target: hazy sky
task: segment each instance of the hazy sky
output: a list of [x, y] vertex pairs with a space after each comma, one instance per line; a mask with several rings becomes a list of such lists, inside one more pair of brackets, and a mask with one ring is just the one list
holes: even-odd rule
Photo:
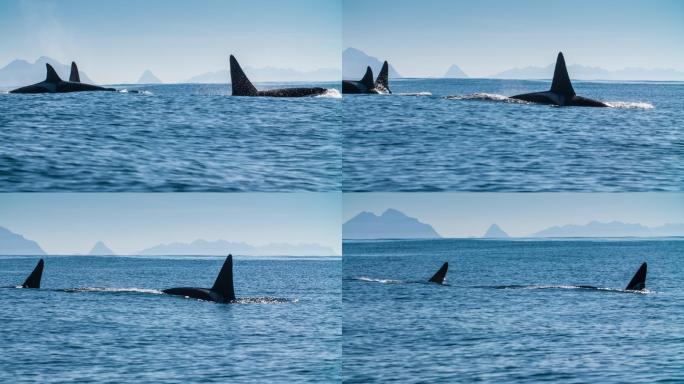
[[1, 194], [0, 199], [0, 225], [39, 243], [48, 254], [87, 253], [97, 240], [101, 240], [118, 254], [129, 254], [160, 243], [179, 242], [190, 242], [199, 238], [210, 240], [220, 239], [259, 245], [271, 243], [315, 243], [332, 248], [339, 254], [341, 247], [341, 202], [339, 193], [224, 193], [220, 194], [184, 193], [153, 193], [39, 194]]
[[344, 0], [343, 17], [343, 46], [361, 49], [371, 56], [389, 60], [401, 75], [411, 77], [442, 76], [451, 64], [457, 64], [470, 76], [488, 76], [514, 67], [543, 66], [554, 63], [558, 51], [563, 51], [567, 63], [601, 67], [614, 70], [626, 67], [669, 68], [684, 70], [684, 1], [676, 0], [578, 0], [572, 1], [522, 0], [511, 1], [507, 0]]
[[511, 236], [525, 236], [554, 225], [577, 224], [582, 225], [594, 220], [605, 222], [612, 221], [621, 221], [627, 223], [638, 223], [648, 226], [657, 226], [669, 223], [684, 223], [684, 193], [678, 193], [458, 193], [357, 193], [344, 195], [343, 221], [347, 221], [361, 211], [369, 211], [379, 215], [389, 208], [394, 208], [433, 226], [438, 233], [444, 237], [462, 237], [481, 236], [491, 224], [496, 223]]
[[179, 82], [202, 73], [228, 68], [228, 54], [235, 54], [242, 66], [291, 68], [302, 70], [341, 67], [341, 0], [229, 0], [128, 0], [106, 1], [74, 0], [1, 0], [0, 7], [0, 68], [18, 57], [32, 62], [41, 56], [48, 56], [65, 63], [75, 60], [83, 71], [97, 83], [135, 82], [145, 69], [149, 69], [165, 82]]

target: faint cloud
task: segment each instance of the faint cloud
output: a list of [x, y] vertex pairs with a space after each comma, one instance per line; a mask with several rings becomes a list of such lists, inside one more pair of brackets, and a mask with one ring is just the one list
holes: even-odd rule
[[55, 2], [42, 0], [22, 0], [20, 3], [21, 17], [29, 34], [29, 42], [39, 49], [40, 55], [48, 56], [59, 61], [68, 61], [73, 56], [75, 44], [75, 34], [66, 27], [59, 18]]

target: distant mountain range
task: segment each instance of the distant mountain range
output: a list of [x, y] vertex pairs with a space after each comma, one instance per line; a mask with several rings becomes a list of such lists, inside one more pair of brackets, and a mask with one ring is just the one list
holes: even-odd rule
[[20, 235], [15, 233], [4, 227], [0, 227], [0, 255], [45, 255], [44, 250], [39, 246], [37, 242], [27, 239]]
[[[251, 82], [318, 82], [341, 81], [341, 71], [338, 69], [320, 69], [313, 71], [300, 71], [292, 69], [277, 68], [271, 67], [258, 68], [250, 67], [242, 67]], [[230, 73], [228, 69], [225, 69], [213, 72], [209, 72], [192, 77], [185, 82], [189, 83], [217, 83], [222, 84], [231, 83]]]
[[505, 232], [496, 224], [492, 224], [485, 233], [482, 237], [485, 238], [509, 238], [509, 235]]
[[394, 209], [388, 209], [379, 216], [369, 212], [362, 212], [352, 218], [343, 224], [342, 232], [344, 239], [386, 239], [409, 238], [440, 238], [441, 236], [428, 224], [422, 223], [418, 219], [410, 217], [399, 211]]
[[556, 226], [534, 233], [528, 237], [655, 237], [684, 236], [684, 223], [667, 224], [655, 227], [649, 227], [639, 224], [632, 224], [615, 221], [606, 223], [595, 221], [582, 225], [572, 225]]
[[446, 78], [468, 78], [469, 76], [463, 71], [455, 64], [454, 64], [446, 71], [443, 77]]
[[[43, 56], [37, 59], [33, 64], [25, 60], [18, 59], [11, 62], [0, 70], [0, 86], [7, 87], [15, 87], [28, 85], [43, 81], [46, 77], [46, 63], [52, 64], [59, 76], [64, 80], [68, 80], [70, 75], [70, 67], [71, 63], [67, 64], [63, 64], [51, 58]], [[83, 71], [79, 70], [80, 82], [93, 84], [93, 82]]]
[[115, 253], [101, 241], [98, 241], [92, 248], [88, 254], [88, 255], [93, 256], [108, 256], [115, 255]]
[[360, 80], [364, 75], [366, 71], [366, 67], [370, 65], [375, 78], [378, 75], [384, 61], [388, 60], [389, 68], [389, 78], [401, 78], [401, 76], [392, 65], [391, 60], [387, 59], [380, 59], [370, 56], [358, 49], [349, 47], [342, 52], [342, 78], [352, 80]]
[[296, 244], [274, 243], [263, 246], [255, 246], [242, 242], [231, 242], [223, 240], [209, 241], [199, 239], [189, 243], [178, 243], [162, 244], [136, 252], [135, 255], [225, 255], [229, 253], [248, 256], [332, 256], [337, 254], [332, 249], [316, 244]]
[[140, 77], [137, 82], [137, 84], [161, 84], [162, 82], [159, 78], [154, 75], [150, 70], [145, 70]]
[[[567, 66], [568, 71], [571, 79], [582, 80], [615, 80], [636, 81], [640, 80], [651, 81], [680, 81], [684, 80], [684, 72], [671, 69], [655, 69], [633, 68], [626, 68], [618, 70], [609, 70], [598, 67], [590, 67], [577, 64]], [[492, 78], [507, 79], [552, 79], [555, 64], [549, 64], [548, 66], [542, 67], [531, 66], [523, 68], [513, 68], [493, 75]]]

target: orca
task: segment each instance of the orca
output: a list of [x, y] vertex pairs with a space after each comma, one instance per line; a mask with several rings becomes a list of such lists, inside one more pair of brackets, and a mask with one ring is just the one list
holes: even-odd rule
[[321, 95], [326, 93], [327, 89], [318, 87], [308, 88], [292, 88], [274, 89], [259, 91], [254, 86], [247, 77], [237, 61], [233, 55], [230, 55], [230, 68], [232, 92], [232, 96], [251, 96], [274, 97], [301, 97]]
[[232, 264], [232, 255], [228, 254], [212, 288], [181, 287], [166, 289], [162, 291], [167, 294], [188, 297], [207, 301], [211, 301], [219, 303], [234, 303], [236, 299], [234, 291]]
[[603, 102], [579, 96], [576, 95], [570, 80], [562, 52], [559, 52], [556, 63], [551, 88], [549, 91], [530, 93], [510, 96], [510, 98], [541, 104], [550, 104], [560, 106], [574, 106], [597, 107], [610, 107]]
[[645, 286], [646, 280], [647, 268], [647, 264], [648, 263], [644, 262], [637, 271], [624, 290], [641, 291], [647, 287]]
[[70, 80], [68, 81], [63, 81], [58, 75], [54, 69], [50, 64], [46, 63], [47, 74], [46, 79], [42, 82], [12, 90], [10, 93], [26, 94], [49, 93], [67, 93], [74, 92], [97, 91], [117, 91], [112, 88], [106, 88], [88, 84], [81, 83], [76, 64], [72, 61]]
[[344, 80], [342, 82], [342, 94], [391, 94], [388, 83], [389, 83], [388, 76], [389, 66], [387, 61], [385, 61], [377, 78], [373, 83], [373, 74], [370, 66], [367, 67], [365, 75], [360, 81]]
[[444, 263], [441, 267], [428, 281], [429, 282], [439, 284], [443, 284], [445, 278], [448, 270], [448, 262], [444, 262]]
[[43, 259], [40, 259], [38, 263], [34, 269], [24, 282], [21, 287], [24, 288], [40, 288], [41, 281], [44, 264]]

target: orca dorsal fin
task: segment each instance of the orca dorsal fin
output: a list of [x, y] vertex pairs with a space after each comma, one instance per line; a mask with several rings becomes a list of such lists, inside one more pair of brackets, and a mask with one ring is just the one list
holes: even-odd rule
[[388, 78], [388, 74], [389, 66], [387, 61], [384, 61], [383, 65], [377, 78], [375, 82], [375, 87], [377, 88], [381, 88], [388, 91], [389, 93]]
[[359, 82], [363, 84], [370, 89], [371, 88], [373, 88], [374, 84], [373, 79], [373, 75], [372, 70], [370, 66], [367, 66], [367, 69], [365, 74], [361, 80]]
[[559, 94], [566, 96], [574, 96], [575, 92], [572, 86], [567, 70], [563, 54], [559, 52], [556, 63], [551, 87], [551, 92]]
[[230, 55], [230, 71], [231, 75], [232, 95], [235, 96], [253, 96], [257, 95], [257, 90], [254, 86], [249, 80], [233, 55]]
[[22, 283], [22, 288], [40, 288], [41, 279], [44, 265], [43, 259], [40, 259], [38, 263], [32, 272], [27, 278], [23, 284]]
[[641, 290], [645, 289], [645, 285], [647, 272], [647, 264], [645, 261], [640, 267], [631, 280], [625, 289], [626, 290]]
[[229, 254], [225, 260], [223, 265], [221, 269], [211, 290], [218, 293], [223, 296], [226, 301], [233, 301], [236, 299], [234, 291], [233, 279], [232, 264], [232, 255]]
[[48, 63], [46, 63], [47, 73], [45, 82], [55, 83], [60, 82], [62, 81], [52, 66]]
[[71, 70], [69, 80], [71, 82], [76, 82], [80, 83], [80, 78], [78, 68], [75, 62], [72, 61], [71, 66]]
[[445, 262], [441, 267], [429, 280], [429, 282], [437, 283], [438, 284], [442, 284], [446, 276], [448, 269], [448, 262]]

